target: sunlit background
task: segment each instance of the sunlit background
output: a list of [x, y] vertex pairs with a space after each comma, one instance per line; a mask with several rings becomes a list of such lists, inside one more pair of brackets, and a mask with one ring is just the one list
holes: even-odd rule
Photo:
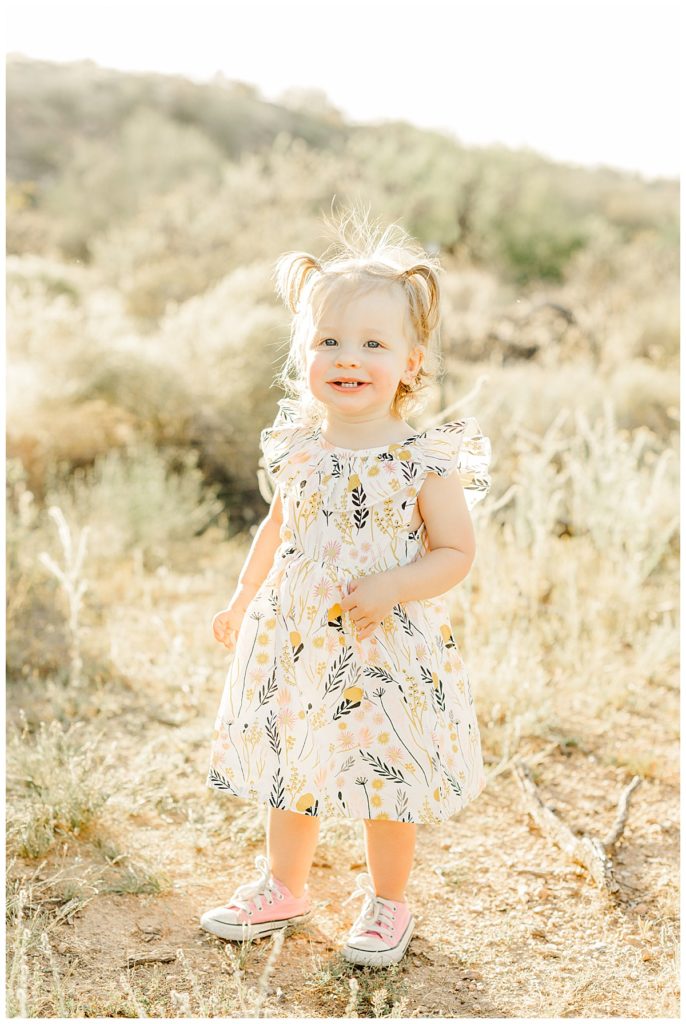
[[10, 2], [7, 20], [7, 50], [55, 61], [90, 59], [110, 68], [183, 74], [202, 82], [218, 75], [254, 84], [265, 98], [276, 101], [295, 90], [317, 90], [350, 121], [397, 119], [455, 134], [463, 143], [530, 147], [553, 158], [588, 165], [604, 164], [655, 176], [679, 175], [678, 133], [674, 123], [678, 90], [679, 4], [565, 0], [542, 3], [454, 3], [352, 2], [338, 4], [306, 2], [197, 3], [186, 5], [158, 2], [40, 3]]
[[[7, 13], [7, 418], [8, 1014], [26, 1017], [428, 1016], [581, 1017], [678, 1017], [678, 668], [679, 214], [678, 7], [656, 3], [189, 3], [15, 3]], [[324, 821], [312, 887], [325, 895], [316, 929], [283, 946], [272, 980], [261, 984], [265, 950], [244, 950], [226, 971], [227, 953], [199, 939], [195, 919], [203, 904], [248, 873], [264, 833], [253, 808], [204, 791], [211, 728], [230, 654], [212, 639], [211, 619], [228, 601], [272, 492], [258, 446], [259, 430], [273, 421], [291, 324], [271, 279], [278, 255], [293, 248], [319, 255], [330, 242], [322, 217], [354, 203], [407, 230], [443, 264], [441, 332], [429, 355], [437, 376], [428, 401], [408, 418], [417, 430], [463, 414], [475, 416], [493, 449], [491, 492], [473, 511], [478, 553], [471, 573], [449, 596], [455, 638], [469, 668], [490, 782], [472, 811], [419, 838], [420, 869], [409, 882], [428, 921], [440, 921], [440, 944], [426, 928], [407, 973], [355, 985], [330, 959], [354, 865], [364, 858], [361, 838], [349, 820]], [[619, 886], [610, 899], [564, 851], [529, 827], [512, 759], [529, 761], [542, 799], [578, 834], [608, 835], [621, 791], [638, 776], [617, 863]], [[445, 898], [460, 902], [446, 921]]]

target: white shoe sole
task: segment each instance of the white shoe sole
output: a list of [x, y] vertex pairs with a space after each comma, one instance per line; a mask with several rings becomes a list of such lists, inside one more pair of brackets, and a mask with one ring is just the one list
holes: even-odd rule
[[347, 944], [342, 948], [342, 955], [349, 962], [366, 966], [375, 966], [382, 967], [399, 961], [403, 956], [412, 936], [415, 924], [414, 918], [410, 917], [408, 924], [399, 942], [396, 946], [386, 950], [373, 951], [358, 948], [353, 945]]
[[210, 916], [211, 911], [201, 917], [200, 922], [201, 928], [221, 938], [232, 941], [243, 941], [269, 935], [290, 925], [307, 919], [311, 912], [281, 920], [270, 921], [254, 924], [250, 922], [244, 924], [233, 924], [217, 921]]

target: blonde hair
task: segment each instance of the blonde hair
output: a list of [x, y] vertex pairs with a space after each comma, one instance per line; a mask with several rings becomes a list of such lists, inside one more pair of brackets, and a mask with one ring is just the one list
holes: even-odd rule
[[276, 290], [293, 316], [288, 356], [277, 380], [289, 396], [299, 399], [307, 416], [314, 421], [321, 420], [325, 411], [324, 406], [310, 395], [305, 379], [305, 347], [312, 322], [313, 313], [334, 288], [340, 286], [357, 293], [379, 287], [380, 282], [388, 282], [389, 287], [400, 287], [406, 299], [406, 332], [411, 342], [410, 348], [418, 346], [425, 350], [422, 364], [411, 384], [400, 381], [391, 406], [392, 412], [402, 417], [422, 407], [436, 375], [431, 363], [436, 355], [440, 322], [440, 297], [439, 274], [442, 270], [438, 259], [431, 255], [396, 222], [384, 228], [369, 221], [369, 211], [362, 213], [352, 208], [324, 221], [337, 237], [320, 259], [301, 251], [285, 252], [276, 262], [274, 274]]

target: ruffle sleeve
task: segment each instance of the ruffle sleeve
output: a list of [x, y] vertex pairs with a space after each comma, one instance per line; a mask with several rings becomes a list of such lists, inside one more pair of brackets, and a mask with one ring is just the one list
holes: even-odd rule
[[283, 482], [284, 474], [293, 457], [297, 458], [301, 452], [305, 458], [307, 452], [312, 450], [312, 446], [315, 439], [315, 429], [305, 416], [301, 404], [295, 399], [283, 398], [278, 401], [278, 411], [272, 425], [261, 430], [259, 443], [267, 473], [273, 485]]
[[487, 495], [491, 484], [489, 469], [492, 454], [490, 440], [481, 433], [477, 420], [473, 416], [429, 428], [416, 437], [415, 447], [426, 471], [445, 476], [457, 470], [464, 490], [467, 504], [470, 509]]

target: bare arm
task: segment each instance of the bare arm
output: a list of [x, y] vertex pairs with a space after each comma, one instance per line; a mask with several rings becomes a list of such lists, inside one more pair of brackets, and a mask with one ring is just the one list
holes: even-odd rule
[[398, 602], [427, 599], [443, 594], [463, 580], [468, 574], [475, 556], [476, 547], [473, 526], [458, 473], [454, 472], [444, 477], [428, 472], [418, 497], [418, 507], [425, 524], [430, 552], [412, 563], [389, 570], [397, 595]]
[[277, 487], [268, 513], [258, 528], [240, 574], [231, 603], [232, 607], [246, 608], [266, 577], [272, 566], [275, 553], [280, 543], [280, 532], [283, 519], [283, 512], [279, 489]]

